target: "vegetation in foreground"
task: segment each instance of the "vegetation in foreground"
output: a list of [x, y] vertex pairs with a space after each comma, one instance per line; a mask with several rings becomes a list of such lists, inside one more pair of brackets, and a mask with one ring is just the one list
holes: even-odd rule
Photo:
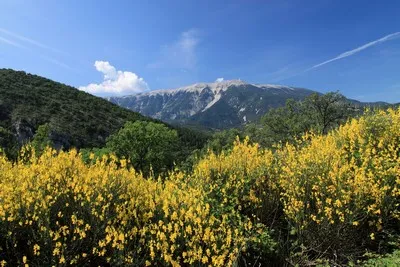
[[[2, 156], [0, 162], [0, 263], [9, 266], [24, 265], [35, 266], [72, 264], [81, 266], [98, 265], [127, 266], [160, 265], [171, 266], [188, 265], [209, 266], [306, 265], [326, 264], [330, 265], [357, 264], [371, 253], [382, 254], [399, 248], [400, 222], [400, 109], [369, 113], [351, 121], [326, 135], [306, 134], [292, 144], [279, 145], [274, 150], [262, 149], [256, 144], [237, 140], [231, 150], [216, 154], [211, 152], [196, 164], [191, 172], [171, 171], [163, 180], [152, 176], [145, 178], [128, 165], [128, 160], [105, 156], [91, 164], [85, 164], [80, 154], [74, 150], [59, 153], [50, 149], [45, 150], [40, 157], [28, 150], [14, 164]], [[392, 258], [370, 260], [367, 264], [396, 261], [396, 252]]]
[[364, 266], [367, 267], [378, 267], [382, 266], [389, 267], [395, 267], [400, 266], [400, 250], [396, 250], [394, 253], [384, 256], [376, 256], [366, 262], [365, 262]]

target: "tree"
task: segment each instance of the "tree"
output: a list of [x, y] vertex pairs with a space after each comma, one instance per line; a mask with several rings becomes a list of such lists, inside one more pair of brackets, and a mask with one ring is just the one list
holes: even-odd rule
[[49, 123], [42, 125], [41, 124], [38, 128], [35, 134], [31, 143], [33, 148], [35, 151], [36, 155], [41, 155], [46, 147], [53, 146], [53, 143], [50, 138], [51, 130]]
[[19, 147], [16, 139], [13, 133], [10, 131], [0, 126], [0, 152], [3, 152], [10, 159], [16, 159], [18, 154]]
[[82, 157], [83, 161], [87, 164], [92, 164], [96, 163], [97, 160], [100, 160], [104, 157], [102, 156], [107, 156], [112, 153], [110, 151], [107, 147], [98, 148], [94, 147], [96, 148], [88, 148], [80, 149], [79, 151]]
[[345, 122], [348, 118], [355, 114], [355, 108], [351, 104], [344, 96], [337, 92], [330, 92], [323, 95], [315, 93], [306, 98], [304, 102], [305, 109], [311, 114], [309, 115], [314, 122], [315, 126], [317, 126], [317, 130], [323, 134], [326, 134], [331, 128], [336, 127], [341, 123]]
[[313, 127], [313, 123], [308, 113], [308, 110], [304, 108], [303, 102], [289, 99], [284, 107], [280, 107], [275, 109], [271, 109], [268, 113], [261, 118], [261, 123], [264, 127], [264, 135], [262, 135], [265, 139], [264, 144], [270, 145], [279, 141], [287, 142], [288, 141], [292, 141], [299, 135], [309, 130]]
[[235, 140], [238, 136], [241, 139], [245, 138], [241, 130], [233, 128], [233, 129], [226, 130], [218, 132], [216, 132], [208, 142], [205, 147], [206, 148], [211, 150], [215, 152], [215, 153], [219, 153], [224, 150], [227, 150], [232, 148]]
[[290, 99], [287, 101], [285, 106], [269, 110], [261, 119], [261, 125], [250, 125], [246, 127], [246, 134], [250, 136], [251, 140], [257, 142], [264, 147], [269, 146], [280, 141], [285, 142], [292, 142], [295, 138], [308, 131], [314, 131], [318, 133], [326, 134], [330, 130], [347, 121], [347, 119], [356, 115], [357, 113], [355, 106], [342, 95], [337, 92], [331, 92], [323, 95], [315, 93], [309, 96], [303, 101], [297, 101]]
[[111, 152], [116, 154], [117, 157], [129, 160], [132, 165], [136, 170], [141, 171], [145, 174], [149, 174], [151, 169], [153, 170], [156, 175], [172, 167], [174, 162], [174, 145], [178, 140], [178, 136], [176, 131], [170, 129], [163, 124], [141, 121], [137, 121], [135, 122], [127, 122], [124, 127], [115, 134], [108, 138], [106, 146]]

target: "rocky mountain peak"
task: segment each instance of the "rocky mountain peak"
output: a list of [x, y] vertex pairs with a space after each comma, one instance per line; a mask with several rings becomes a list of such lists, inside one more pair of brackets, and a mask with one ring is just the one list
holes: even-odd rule
[[284, 105], [287, 99], [291, 98], [299, 100], [304, 98], [313, 92], [310, 90], [280, 85], [266, 84], [250, 84], [238, 79], [236, 80], [226, 80], [209, 83], [198, 83], [174, 89], [159, 90], [123, 97], [114, 97], [107, 99], [112, 102], [124, 107], [141, 113], [146, 115], [172, 123], [184, 123], [197, 124], [212, 128], [223, 128], [236, 127], [256, 120], [271, 108]]

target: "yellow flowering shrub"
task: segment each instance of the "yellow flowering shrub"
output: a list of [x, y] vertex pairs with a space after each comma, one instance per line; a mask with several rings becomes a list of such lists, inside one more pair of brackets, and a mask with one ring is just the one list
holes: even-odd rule
[[[271, 151], [260, 149], [258, 144], [250, 144], [248, 137], [242, 142], [237, 138], [231, 151], [217, 154], [210, 151], [206, 157], [199, 161], [194, 169], [189, 181], [195, 186], [199, 187], [208, 195], [207, 200], [212, 207], [219, 206], [221, 211], [228, 215], [232, 210], [236, 212], [236, 217], [230, 223], [240, 229], [244, 223], [246, 232], [253, 235], [246, 248], [247, 254], [245, 265], [252, 265], [264, 260], [270, 260], [271, 254], [275, 247], [275, 245], [269, 233], [269, 227], [273, 224], [274, 218], [279, 210], [279, 195], [277, 185], [277, 181], [271, 179], [269, 173], [273, 172], [273, 166], [274, 156]], [[243, 222], [241, 225], [237, 222]], [[248, 231], [251, 229], [255, 231]]]
[[400, 188], [400, 110], [390, 110], [370, 113], [359, 119], [355, 119], [325, 136], [313, 135], [305, 135], [299, 143], [294, 145], [288, 144], [275, 154], [280, 162], [279, 180], [285, 215], [302, 243], [312, 249], [315, 254], [338, 254], [339, 256], [364, 253], [366, 246], [372, 247], [378, 244], [376, 239], [385, 240], [388, 245], [387, 234], [392, 234], [400, 224], [399, 218]]
[[132, 169], [123, 168], [124, 161], [106, 157], [92, 165], [85, 165], [76, 150], [58, 153], [48, 149], [41, 157], [15, 163], [8, 162], [4, 157], [0, 157], [0, 262], [7, 266], [24, 265], [41, 266], [60, 265], [76, 265], [149, 266], [168, 265], [177, 266], [186, 265], [225, 266], [233, 265], [252, 236], [252, 223], [233, 210], [228, 211], [216, 206], [211, 206], [202, 187], [194, 186], [187, 182], [187, 175], [179, 172], [172, 172], [165, 181], [144, 178]]
[[218, 154], [210, 152], [200, 160], [190, 173], [171, 171], [163, 179], [147, 178], [127, 167], [127, 162], [110, 156], [86, 165], [77, 151], [59, 152], [47, 149], [39, 158], [27, 151], [18, 162], [11, 162], [0, 155], [0, 266], [49, 266], [53, 265], [106, 266], [221, 266], [271, 264], [270, 254], [275, 248], [274, 238], [278, 243], [279, 265], [284, 261], [301, 265], [306, 263], [295, 259], [298, 251], [308, 263], [321, 257], [342, 262], [359, 257], [367, 250], [378, 252], [400, 235], [400, 109], [370, 113], [351, 121], [326, 135], [305, 134], [296, 144], [284, 144], [273, 150], [265, 150], [245, 139], [236, 141], [232, 150]]
[[380, 243], [380, 249], [389, 246], [391, 236], [398, 239], [400, 222], [400, 110], [390, 109], [386, 111], [369, 112], [361, 118], [353, 120], [326, 135], [306, 134], [294, 144], [285, 144], [277, 147], [274, 151], [260, 149], [257, 144], [250, 144], [248, 139], [241, 142], [237, 139], [232, 150], [218, 155], [211, 152], [200, 162], [194, 170], [195, 183], [204, 187], [215, 203], [225, 207], [232, 207], [253, 220], [273, 229], [280, 244], [280, 250], [289, 250], [280, 255], [286, 257], [300, 249], [312, 259], [323, 257], [346, 261], [352, 257], [359, 257], [368, 249], [377, 250]]
[[234, 142], [234, 146], [232, 150], [228, 152], [223, 152], [218, 155], [211, 152], [195, 166], [193, 176], [197, 184], [204, 186], [206, 191], [216, 201], [221, 205], [228, 206], [234, 206], [240, 210], [246, 210], [248, 214], [255, 214], [263, 204], [260, 197], [262, 195], [266, 196], [268, 193], [268, 199], [272, 201], [276, 200], [276, 181], [270, 179], [272, 177], [267, 177], [272, 171], [274, 156], [271, 151], [260, 149], [258, 144], [250, 144], [248, 137], [242, 142], [238, 139]]

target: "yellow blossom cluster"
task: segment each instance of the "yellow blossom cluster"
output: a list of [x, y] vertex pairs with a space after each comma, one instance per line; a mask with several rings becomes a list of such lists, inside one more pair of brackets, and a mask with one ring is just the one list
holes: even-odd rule
[[2, 156], [0, 160], [0, 260], [4, 266], [24, 265], [29, 266], [74, 265], [151, 266], [168, 265], [177, 266], [186, 265], [225, 266], [233, 265], [251, 237], [252, 226], [250, 221], [244, 219], [234, 210], [225, 210], [207, 200], [207, 194], [202, 187], [191, 185], [189, 175], [177, 171], [171, 173], [167, 179], [162, 181], [151, 178], [144, 178], [132, 169], [122, 168], [116, 158], [104, 158], [91, 165], [85, 165], [77, 151], [58, 152], [49, 149], [40, 157], [31, 157], [28, 161], [10, 162]]
[[249, 218], [256, 218], [264, 222], [275, 215], [271, 213], [279, 206], [280, 198], [278, 188], [278, 182], [275, 175], [270, 175], [275, 172], [275, 157], [273, 151], [260, 149], [259, 145], [250, 143], [249, 138], [245, 138], [242, 142], [238, 139], [234, 142], [233, 150], [217, 155], [211, 152], [197, 164], [192, 176], [193, 183], [202, 186], [205, 192], [207, 192], [216, 203], [214, 204], [226, 207], [233, 207]]
[[355, 119], [325, 136], [312, 135], [304, 137], [304, 140], [295, 145], [287, 145], [276, 155], [280, 159], [279, 178], [286, 215], [301, 228], [306, 228], [308, 224], [344, 224], [356, 227], [367, 223], [372, 231], [381, 231], [385, 223], [396, 219], [399, 224], [400, 184], [400, 110], [391, 109], [387, 111], [380, 111], [366, 115], [359, 119]]

